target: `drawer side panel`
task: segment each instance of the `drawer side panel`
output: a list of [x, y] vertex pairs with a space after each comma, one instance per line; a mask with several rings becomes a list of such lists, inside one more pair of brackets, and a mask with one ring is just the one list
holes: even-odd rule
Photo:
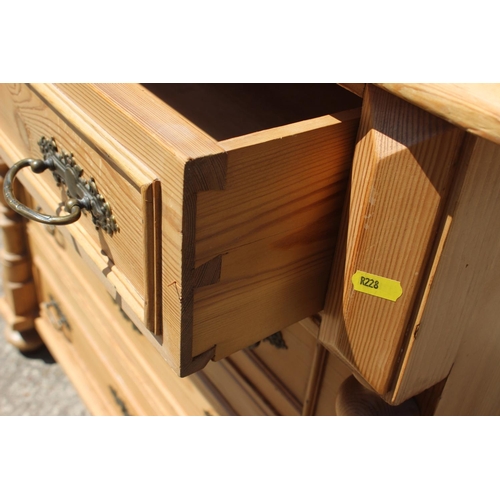
[[198, 193], [196, 228], [196, 267], [220, 257], [220, 277], [217, 282], [194, 289], [193, 356], [197, 355], [216, 345], [215, 359], [220, 359], [321, 310], [323, 306], [330, 266], [351, 165], [360, 111], [340, 113], [338, 118], [328, 116], [220, 143], [227, 149], [228, 161], [226, 184], [223, 191], [209, 191]]

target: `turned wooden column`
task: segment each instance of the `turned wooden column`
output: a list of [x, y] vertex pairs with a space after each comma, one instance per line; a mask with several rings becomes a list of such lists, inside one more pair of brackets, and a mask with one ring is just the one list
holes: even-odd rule
[[26, 232], [25, 222], [23, 218], [5, 205], [3, 194], [3, 182], [8, 166], [0, 160], [0, 225], [3, 237], [3, 247], [0, 252], [0, 261], [3, 269], [2, 276], [3, 280], [4, 296], [0, 298], [0, 311], [6, 322], [4, 333], [7, 340], [21, 351], [31, 351], [40, 347], [43, 343], [34, 328], [34, 320], [38, 315], [38, 303], [33, 279]]

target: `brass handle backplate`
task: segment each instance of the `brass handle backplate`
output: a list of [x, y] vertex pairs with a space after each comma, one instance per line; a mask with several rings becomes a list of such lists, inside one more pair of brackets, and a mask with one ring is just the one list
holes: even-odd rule
[[49, 320], [53, 327], [64, 334], [68, 341], [72, 342], [71, 333], [71, 327], [66, 317], [63, 313], [57, 301], [49, 294], [49, 301], [43, 303]]
[[[4, 197], [7, 204], [16, 212], [31, 220], [45, 224], [56, 225], [67, 225], [79, 219], [82, 210], [90, 212], [96, 229], [101, 228], [111, 235], [118, 231], [118, 228], [110, 207], [105, 201], [102, 195], [98, 193], [95, 182], [92, 177], [87, 181], [83, 179], [83, 169], [76, 164], [72, 155], [64, 152], [59, 153], [54, 139], [48, 140], [43, 136], [38, 143], [44, 159], [24, 159], [16, 163], [8, 170], [4, 180]], [[34, 173], [42, 173], [47, 169], [51, 171], [58, 186], [63, 185], [67, 188], [66, 192], [68, 199], [64, 205], [65, 210], [70, 214], [63, 216], [55, 216], [43, 214], [32, 210], [24, 205], [15, 198], [13, 191], [13, 181], [18, 172], [25, 167], [30, 167]]]

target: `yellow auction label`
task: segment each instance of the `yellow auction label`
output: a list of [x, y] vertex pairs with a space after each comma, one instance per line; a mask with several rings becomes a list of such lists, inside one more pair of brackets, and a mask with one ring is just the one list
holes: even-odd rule
[[358, 270], [352, 277], [352, 282], [355, 290], [364, 293], [375, 296], [392, 301], [396, 301], [402, 294], [402, 288], [400, 282], [395, 280], [360, 271]]

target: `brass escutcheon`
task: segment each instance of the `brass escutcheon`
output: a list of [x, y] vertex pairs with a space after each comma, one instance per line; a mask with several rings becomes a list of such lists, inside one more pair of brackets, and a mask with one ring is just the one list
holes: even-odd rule
[[43, 303], [49, 320], [53, 327], [57, 330], [63, 333], [68, 341], [72, 342], [70, 331], [71, 331], [71, 327], [66, 317], [62, 311], [57, 301], [49, 294], [49, 301]]

